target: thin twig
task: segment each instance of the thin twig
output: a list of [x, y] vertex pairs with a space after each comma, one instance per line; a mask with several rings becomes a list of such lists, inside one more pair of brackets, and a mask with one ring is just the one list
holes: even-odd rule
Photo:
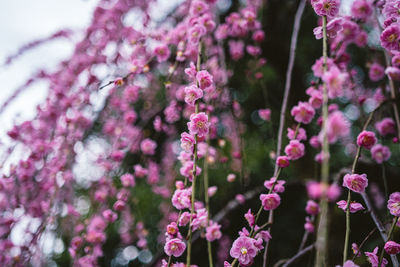
[[[301, 24], [301, 20], [306, 4], [306, 0], [301, 0], [301, 1], [296, 12], [291, 39], [291, 43], [289, 55], [289, 59], [288, 68], [286, 73], [286, 77], [284, 93], [280, 115], [280, 119], [278, 133], [278, 140], [277, 145], [276, 158], [280, 156], [282, 148], [283, 131], [285, 123], [285, 118], [292, 79], [292, 75], [296, 53], [298, 36]], [[267, 257], [269, 242], [267, 242], [265, 246], [263, 257], [263, 267], [266, 267]], [[274, 176], [276, 177], [279, 168], [275, 163]], [[269, 217], [268, 221], [272, 223], [273, 211], [270, 211]]]
[[299, 258], [304, 255], [308, 252], [312, 250], [314, 248], [315, 244], [312, 244], [310, 245], [299, 252], [286, 262], [282, 267], [286, 267], [293, 263], [294, 262]]

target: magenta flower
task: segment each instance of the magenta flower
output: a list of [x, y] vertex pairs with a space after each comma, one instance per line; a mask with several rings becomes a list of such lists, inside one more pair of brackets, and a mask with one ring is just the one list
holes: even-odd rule
[[269, 109], [259, 109], [258, 112], [259, 117], [263, 120], [265, 121], [269, 121], [271, 117], [271, 110]]
[[194, 106], [197, 100], [203, 97], [203, 91], [195, 85], [190, 85], [192, 86], [185, 87], [184, 91], [185, 93], [185, 101], [188, 105], [193, 106]]
[[375, 124], [375, 127], [381, 136], [385, 136], [396, 133], [395, 123], [393, 119], [391, 118], [385, 118]]
[[398, 23], [394, 23], [392, 24], [386, 28], [385, 28], [380, 37], [381, 45], [386, 49], [392, 52], [399, 51], [400, 49], [400, 27]]
[[169, 256], [173, 255], [174, 257], [178, 257], [182, 255], [186, 248], [186, 244], [181, 240], [177, 238], [172, 238], [174, 239], [167, 240], [166, 245], [165, 243], [164, 249], [165, 253]]
[[212, 86], [213, 82], [213, 77], [208, 71], [204, 70], [197, 72], [196, 77], [196, 79], [199, 85], [200, 89], [204, 90]]
[[308, 217], [306, 217], [306, 223], [304, 225], [305, 231], [310, 232], [308, 233], [313, 233], [315, 229], [315, 227], [310, 218]]
[[209, 225], [206, 229], [206, 235], [205, 235], [207, 240], [211, 242], [215, 240], [217, 240], [221, 238], [222, 236], [222, 234], [220, 230], [221, 227], [222, 226], [215, 222], [210, 221], [210, 227]]
[[363, 147], [367, 149], [370, 149], [376, 144], [377, 140], [377, 139], [374, 132], [368, 131], [363, 131], [358, 135], [357, 140], [357, 145], [361, 147]]
[[155, 150], [157, 147], [157, 143], [154, 141], [148, 138], [147, 138], [143, 140], [140, 145], [141, 151], [146, 155], [153, 155], [155, 154]]
[[181, 147], [184, 151], [188, 153], [192, 153], [194, 144], [195, 142], [194, 136], [185, 132], [184, 132], [182, 133], [181, 134], [181, 140], [180, 138], [181, 143]]
[[399, 68], [391, 66], [386, 68], [385, 73], [389, 78], [389, 79], [393, 80], [398, 81], [400, 80], [400, 70]]
[[206, 135], [208, 133], [210, 124], [208, 121], [208, 116], [203, 112], [199, 112], [201, 113], [193, 114], [190, 117], [190, 122], [187, 123], [190, 132], [192, 135], [196, 134], [200, 137], [202, 137]]
[[389, 198], [388, 202], [387, 207], [392, 215], [398, 217], [400, 216], [400, 192], [393, 192], [389, 197]]
[[176, 189], [172, 197], [172, 202], [173, 206], [179, 210], [180, 210], [191, 207], [191, 190], [190, 188], [188, 189]]
[[161, 44], [154, 48], [154, 54], [156, 55], [157, 59], [158, 62], [162, 62], [166, 61], [169, 57], [170, 55], [170, 51], [167, 45], [165, 44]]
[[385, 70], [383, 66], [377, 63], [372, 63], [369, 70], [369, 77], [371, 81], [376, 81], [374, 82], [381, 80], [385, 75]]
[[322, 78], [325, 83], [326, 83], [328, 91], [328, 97], [332, 99], [343, 96], [343, 85], [345, 81], [346, 75], [341, 73], [339, 69], [335, 67], [333, 67], [328, 71], [323, 74]]
[[301, 123], [306, 124], [310, 123], [313, 118], [315, 114], [315, 110], [314, 109], [309, 103], [300, 101], [297, 106], [294, 106], [291, 111], [291, 114], [297, 122]]
[[111, 222], [111, 223], [115, 221], [118, 217], [117, 213], [116, 213], [109, 209], [106, 210], [102, 212], [102, 216], [109, 222]]
[[232, 173], [230, 174], [228, 174], [227, 179], [228, 182], [234, 182], [236, 178], [236, 175]]
[[310, 2], [312, 3], [315, 12], [316, 12], [317, 15], [322, 16], [334, 17], [338, 14], [340, 5], [340, 1], [338, 0], [315, 0]]
[[304, 144], [303, 144], [297, 140], [291, 140], [289, 144], [285, 147], [285, 152], [289, 159], [292, 160], [296, 160], [304, 156], [305, 150]]
[[253, 259], [257, 254], [258, 250], [254, 244], [255, 240], [249, 237], [241, 236], [235, 240], [232, 245], [232, 247], [230, 250], [230, 254], [232, 258], [234, 258], [238, 259], [239, 263], [245, 266], [249, 266], [253, 261]]
[[389, 241], [385, 243], [384, 248], [387, 253], [391, 255], [395, 255], [400, 253], [400, 244], [393, 241]]
[[[365, 252], [365, 254], [368, 258], [368, 261], [371, 263], [372, 267], [378, 267], [379, 263], [379, 256], [377, 255], [378, 253], [378, 247], [377, 247], [372, 251], [374, 252]], [[380, 267], [385, 267], [388, 263], [388, 262], [384, 257], [383, 259]]]
[[171, 238], [175, 237], [179, 234], [179, 230], [177, 225], [176, 222], [173, 222], [168, 225], [167, 226], [166, 234]]
[[306, 212], [310, 215], [317, 215], [319, 212], [320, 211], [319, 204], [312, 200], [308, 200], [307, 202], [306, 209], [305, 207]]
[[[342, 18], [334, 18], [327, 23], [327, 37], [332, 38], [332, 39], [336, 37], [339, 32], [343, 29], [342, 24]], [[318, 39], [322, 39], [323, 37], [323, 31], [322, 26], [317, 26], [319, 27], [314, 28], [313, 32], [317, 40]]]
[[349, 260], [347, 261], [343, 264], [343, 266], [338, 265], [335, 267], [359, 267], [359, 265], [355, 264], [353, 261]]
[[134, 187], [135, 185], [135, 180], [133, 175], [129, 173], [127, 173], [123, 175], [120, 178], [121, 182], [124, 187]]
[[354, 192], [361, 193], [363, 193], [365, 189], [368, 185], [368, 181], [367, 176], [366, 174], [346, 174], [343, 179], [343, 186], [346, 187]]
[[[190, 161], [186, 161], [180, 169], [180, 174], [185, 177], [187, 177], [191, 182], [193, 178], [193, 161], [188, 160]], [[201, 171], [201, 168], [197, 166], [196, 167], [196, 176], [200, 175]]]
[[270, 180], [266, 180], [264, 183], [264, 185], [267, 189], [271, 189], [274, 184], [274, 187], [273, 192], [277, 193], [281, 193], [285, 191], [284, 184], [287, 182], [283, 180], [280, 180], [276, 181], [276, 177], [272, 177]]
[[286, 156], [279, 156], [276, 160], [276, 164], [281, 168], [285, 168], [289, 166], [290, 162], [288, 157]]
[[290, 128], [286, 129], [288, 130], [287, 136], [289, 140], [297, 140], [301, 141], [302, 140], [306, 140], [307, 138], [306, 132], [305, 129], [300, 127], [298, 130], [296, 137], [295, 136], [295, 129]]
[[351, 9], [351, 13], [354, 18], [358, 19], [365, 20], [370, 17], [373, 11], [373, 8], [372, 3], [366, 0], [357, 0], [355, 1], [354, 1], [352, 6]]
[[253, 227], [255, 223], [255, 217], [253, 213], [252, 214], [251, 209], [249, 209], [247, 213], [244, 216], [248, 223], [250, 227]]
[[279, 195], [275, 193], [270, 193], [272, 194], [262, 194], [260, 195], [260, 199], [262, 203], [264, 210], [273, 210], [277, 208], [280, 204], [280, 202], [281, 200]]
[[400, 8], [400, 2], [399, 2], [395, 0], [388, 0], [386, 1], [382, 11], [386, 18], [390, 19], [394, 18], [398, 18], [400, 14], [399, 12]]
[[356, 243], [352, 243], [352, 249], [353, 253], [356, 257], [360, 257], [361, 256], [361, 252], [359, 247]]
[[[365, 209], [360, 203], [356, 202], [350, 202], [350, 206], [349, 207], [350, 213], [356, 213], [358, 211]], [[338, 207], [344, 211], [346, 211], [347, 201], [343, 200], [342, 200], [336, 203], [338, 206]]]
[[381, 145], [382, 144], [375, 144], [371, 149], [371, 153], [372, 157], [376, 162], [380, 164], [385, 161], [386, 161], [390, 158], [391, 154], [389, 147]]
[[199, 43], [200, 38], [206, 34], [206, 29], [203, 25], [197, 24], [194, 25], [194, 26], [189, 29], [188, 34], [188, 40], [192, 43], [190, 44], [194, 44], [194, 45]]

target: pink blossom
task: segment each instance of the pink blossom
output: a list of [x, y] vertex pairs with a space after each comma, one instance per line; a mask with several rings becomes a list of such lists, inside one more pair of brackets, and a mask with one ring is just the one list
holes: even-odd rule
[[244, 45], [243, 41], [234, 41], [232, 40], [228, 42], [229, 47], [229, 51], [232, 59], [236, 61], [243, 57], [244, 53]]
[[365, 189], [368, 185], [368, 181], [367, 176], [366, 174], [346, 174], [343, 179], [343, 186], [353, 191], [353, 192], [362, 193], [363, 193]]
[[310, 123], [313, 118], [315, 114], [315, 111], [311, 105], [306, 102], [299, 102], [298, 105], [293, 107], [291, 111], [291, 114], [297, 122], [301, 123], [306, 124]]
[[203, 91], [195, 85], [190, 85], [192, 86], [185, 87], [184, 92], [185, 90], [185, 101], [188, 105], [193, 106], [194, 106], [197, 100], [203, 97]]
[[306, 219], [306, 223], [304, 225], [305, 231], [310, 232], [308, 233], [313, 233], [315, 229], [315, 227], [313, 223], [310, 218], [307, 217]]
[[323, 103], [323, 95], [321, 91], [317, 90], [313, 90], [310, 94], [310, 99], [309, 97], [308, 103], [315, 109], [317, 109], [321, 107]]
[[121, 182], [124, 187], [134, 187], [135, 185], [135, 180], [133, 175], [129, 173], [127, 173], [123, 175], [120, 178]]
[[390, 66], [386, 68], [385, 73], [389, 78], [390, 79], [395, 81], [399, 81], [400, 79], [400, 69], [396, 67], [394, 67]]
[[391, 118], [385, 118], [375, 124], [375, 127], [381, 136], [385, 136], [396, 133], [395, 123], [393, 119]]
[[398, 18], [399, 16], [400, 3], [398, 1], [394, 0], [388, 0], [386, 1], [382, 11], [386, 18]]
[[[350, 202], [350, 207], [349, 205], [350, 213], [354, 213], [361, 210], [366, 209], [360, 203], [356, 202]], [[337, 202], [338, 207], [344, 211], [346, 211], [347, 203], [348, 202], [344, 200], [340, 200], [342, 201]]]
[[210, 124], [208, 121], [208, 116], [203, 112], [202, 112], [195, 114], [195, 113], [190, 116], [190, 122], [187, 123], [190, 132], [192, 135], [196, 134], [200, 137], [204, 136], [208, 133]]
[[327, 190], [326, 195], [328, 199], [328, 201], [332, 202], [337, 200], [341, 194], [341, 188], [335, 183], [329, 186]]
[[[193, 161], [189, 161], [191, 160], [187, 161], [186, 161], [180, 169], [180, 174], [183, 176], [188, 178], [191, 182], [193, 178]], [[200, 175], [201, 171], [201, 168], [197, 166], [196, 167], [196, 176]]]
[[[318, 59], [317, 59], [315, 63], [312, 67], [313, 72], [314, 76], [318, 77], [322, 77], [324, 72], [323, 69], [323, 57], [322, 57]], [[335, 66], [336, 66], [333, 59], [331, 58], [327, 58], [327, 69], [329, 72], [329, 69]]]
[[371, 153], [372, 157], [376, 162], [380, 164], [385, 161], [386, 161], [390, 158], [391, 154], [389, 147], [381, 145], [382, 144], [375, 144], [371, 149]]
[[183, 212], [179, 218], [179, 222], [178, 220], [179, 226], [183, 226], [187, 225], [190, 221], [190, 218], [191, 216], [189, 212]]
[[235, 199], [235, 200], [241, 204], [244, 204], [246, 199], [245, 198], [242, 194], [236, 194]]
[[265, 36], [264, 31], [260, 30], [258, 30], [254, 32], [252, 36], [252, 39], [256, 42], [262, 42], [264, 40]]
[[116, 213], [109, 209], [108, 209], [104, 211], [103, 210], [102, 214], [105, 219], [109, 222], [114, 222], [118, 217], [117, 213]]
[[381, 45], [386, 49], [392, 52], [399, 51], [400, 51], [400, 27], [398, 23], [394, 23], [392, 24], [386, 28], [385, 28], [380, 37]]
[[230, 250], [230, 254], [232, 258], [234, 258], [238, 259], [238, 260], [241, 265], [248, 266], [253, 262], [253, 258], [257, 255], [258, 249], [255, 247], [254, 242], [255, 240], [249, 237], [241, 236], [235, 240], [232, 245], [232, 247]]
[[157, 147], [157, 143], [149, 138], [147, 138], [143, 140], [140, 145], [141, 151], [146, 155], [153, 155], [155, 154], [155, 150]]
[[236, 177], [236, 175], [232, 173], [230, 174], [228, 174], [227, 179], [228, 182], [232, 182], [235, 181]]
[[287, 136], [289, 140], [291, 140], [295, 139], [300, 141], [302, 140], [306, 140], [307, 138], [306, 132], [305, 129], [300, 127], [298, 130], [296, 137], [295, 136], [296, 131], [294, 129], [290, 128], [286, 129], [288, 130]]
[[181, 143], [181, 147], [184, 151], [188, 153], [192, 153], [194, 144], [195, 142], [194, 136], [185, 132], [184, 132], [182, 133], [181, 134], [181, 140], [180, 138]]
[[269, 109], [259, 109], [258, 112], [259, 117], [263, 120], [265, 121], [269, 121], [271, 117], [271, 110]]
[[[326, 31], [327, 29], [327, 37], [332, 38], [332, 39], [336, 37], [338, 33], [342, 30], [342, 19], [340, 18], [335, 18], [331, 20], [327, 23]], [[318, 39], [322, 39], [323, 37], [323, 31], [322, 26], [320, 26], [315, 28], [314, 28], [313, 32], [317, 40]]]
[[[335, 143], [339, 138], [347, 136], [350, 134], [350, 128], [351, 126], [349, 121], [348, 120], [341, 111], [335, 111], [328, 115], [327, 130], [327, 134], [329, 143]], [[322, 139], [322, 136], [320, 136], [320, 143]]]
[[255, 223], [255, 217], [253, 213], [252, 214], [251, 209], [249, 209], [247, 213], [244, 216], [248, 223], [250, 227], [253, 227]]
[[168, 225], [167, 226], [166, 234], [167, 234], [169, 238], [171, 238], [175, 237], [179, 234], [179, 230], [177, 224], [174, 222], [173, 222]]
[[368, 131], [363, 131], [358, 135], [357, 140], [357, 145], [361, 147], [363, 147], [367, 149], [370, 149], [376, 144], [377, 140], [374, 132]]
[[392, 215], [398, 217], [400, 216], [400, 192], [393, 192], [389, 197], [389, 198], [388, 202], [387, 207]]
[[373, 8], [372, 3], [366, 0], [357, 0], [355, 1], [354, 1], [352, 6], [351, 9], [351, 13], [354, 18], [364, 20], [368, 19], [371, 15], [373, 11]]
[[212, 86], [213, 82], [213, 77], [208, 71], [204, 70], [197, 72], [196, 77], [196, 79], [199, 85], [200, 89], [204, 90]]
[[266, 180], [264, 183], [264, 185], [267, 189], [271, 190], [273, 186], [273, 192], [277, 193], [281, 193], [285, 191], [284, 183], [285, 185], [286, 181], [282, 180], [280, 180], [276, 181], [276, 177], [272, 177], [270, 180]]
[[345, 82], [346, 75], [341, 73], [339, 69], [335, 67], [333, 67], [328, 71], [323, 74], [322, 78], [325, 83], [326, 83], [328, 91], [328, 97], [332, 99], [337, 97], [341, 97], [343, 94], [343, 90], [342, 90], [344, 82]]
[[170, 51], [167, 45], [165, 44], [161, 44], [154, 48], [154, 54], [156, 55], [157, 59], [158, 62], [162, 62], [166, 61], [169, 57], [170, 55]]
[[205, 235], [207, 240], [211, 242], [215, 240], [217, 240], [221, 238], [222, 234], [220, 230], [221, 227], [222, 226], [215, 222], [210, 222], [210, 227], [209, 225], [206, 229], [206, 235]]
[[306, 209], [305, 209], [308, 214], [311, 215], [317, 215], [319, 213], [320, 207], [319, 209], [319, 204], [312, 200], [308, 200], [307, 203]]
[[195, 24], [189, 29], [188, 34], [188, 40], [189, 40], [191, 44], [195, 45], [199, 43], [200, 38], [204, 36], [205, 35], [207, 30], [206, 29], [203, 25], [199, 24]]
[[211, 197], [215, 195], [218, 189], [218, 187], [216, 186], [212, 186], [208, 188], [208, 193], [209, 197]]
[[260, 195], [260, 199], [262, 203], [264, 210], [272, 210], [276, 209], [279, 205], [281, 200], [279, 195], [275, 193], [270, 193], [272, 194], [262, 194]]
[[304, 144], [303, 144], [297, 140], [291, 140], [289, 144], [285, 147], [285, 152], [289, 159], [292, 160], [296, 160], [304, 156], [305, 150]]
[[323, 192], [323, 190], [319, 182], [313, 181], [308, 181], [306, 185], [308, 196], [313, 199], [318, 199], [322, 196]]
[[400, 244], [393, 241], [389, 241], [385, 243], [384, 248], [387, 253], [391, 255], [395, 255], [400, 253]]
[[193, 0], [190, 7], [190, 14], [194, 16], [198, 16], [203, 14], [204, 13], [208, 11], [209, 7], [207, 4], [200, 0]]
[[347, 260], [343, 265], [343, 266], [338, 265], [335, 267], [359, 267], [359, 265], [355, 264], [352, 260]]
[[165, 243], [164, 249], [165, 253], [169, 256], [173, 255], [174, 257], [178, 257], [182, 255], [186, 248], [186, 244], [181, 240], [177, 238], [172, 238], [174, 239], [167, 240], [166, 245]]
[[[365, 254], [368, 258], [368, 261], [371, 263], [372, 267], [378, 267], [379, 263], [378, 248], [377, 246], [373, 251], [374, 252], [365, 252]], [[388, 262], [384, 257], [383, 259], [380, 267], [385, 267], [388, 263]]]
[[179, 210], [180, 210], [191, 207], [191, 189], [176, 189], [172, 197], [172, 202], [173, 206]]
[[372, 63], [369, 69], [369, 77], [371, 81], [376, 81], [374, 82], [381, 80], [385, 75], [385, 70], [383, 66], [377, 63]]
[[340, 1], [338, 0], [313, 0], [312, 3], [314, 10], [315, 11], [317, 15], [322, 16], [334, 17], [338, 14], [340, 5]]
[[286, 156], [279, 156], [276, 160], [276, 165], [281, 168], [285, 168], [289, 166], [290, 162], [289, 163], [289, 158]]
[[148, 174], [148, 170], [144, 168], [139, 164], [135, 164], [137, 165], [134, 165], [135, 176], [139, 178], [143, 178], [144, 177]]

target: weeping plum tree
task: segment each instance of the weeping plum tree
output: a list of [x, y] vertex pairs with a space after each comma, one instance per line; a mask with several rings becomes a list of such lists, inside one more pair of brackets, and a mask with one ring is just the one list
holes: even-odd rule
[[[126, 0], [100, 0], [93, 13], [92, 20], [69, 58], [50, 70], [40, 70], [21, 86], [1, 107], [1, 112], [33, 83], [42, 80], [48, 81], [48, 94], [33, 119], [13, 126], [4, 145], [0, 183], [0, 262], [1, 266], [213, 266], [361, 266], [399, 266], [397, 255], [400, 251], [398, 235], [400, 208], [399, 178], [400, 150], [399, 88], [400, 72], [400, 2], [396, 0], [317, 0], [305, 1], [250, 0], [244, 1], [187, 0], [171, 1], [171, 9], [160, 11], [158, 1]], [[4, 66], [12, 64], [20, 55], [57, 38], [71, 36], [74, 31], [62, 30], [46, 38], [29, 43], [7, 59]]]

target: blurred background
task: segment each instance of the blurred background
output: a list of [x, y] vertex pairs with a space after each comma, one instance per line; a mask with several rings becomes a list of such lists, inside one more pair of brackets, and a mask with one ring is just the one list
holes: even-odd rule
[[[246, 130], [242, 138], [244, 150], [244, 165], [242, 173], [236, 173], [242, 179], [240, 183], [226, 184], [226, 174], [230, 172], [229, 165], [210, 166], [210, 183], [219, 187], [219, 191], [211, 200], [211, 213], [215, 214], [224, 209], [229, 201], [238, 193], [244, 194], [260, 190], [265, 180], [271, 178], [273, 171], [273, 155], [276, 145], [276, 138], [279, 120], [279, 113], [283, 92], [294, 16], [299, 0], [269, 0], [263, 11], [263, 29], [267, 35], [262, 47], [263, 55], [267, 60], [267, 64], [262, 68], [263, 79], [256, 81], [250, 80], [251, 70], [255, 62], [247, 56], [238, 62], [227, 61], [228, 66], [233, 69], [234, 75], [229, 82], [234, 97], [241, 105], [243, 109], [242, 117]], [[50, 69], [71, 55], [76, 41], [81, 37], [80, 33], [89, 23], [97, 1], [91, 0], [82, 1], [78, 0], [13, 0], [3, 4], [0, 10], [0, 31], [3, 37], [0, 43], [0, 63], [5, 62], [9, 56], [17, 54], [19, 48], [34, 40], [45, 38], [62, 29], [71, 29], [75, 31], [70, 37], [56, 39], [25, 53], [8, 66], [1, 65], [0, 72], [1, 89], [0, 94], [0, 106], [39, 69]], [[287, 188], [282, 197], [282, 204], [276, 212], [272, 232], [272, 241], [269, 254], [269, 267], [280, 259], [289, 258], [295, 254], [300, 244], [303, 233], [306, 214], [304, 210], [308, 198], [305, 186], [306, 181], [318, 178], [320, 166], [313, 159], [316, 153], [308, 145], [306, 149], [310, 151], [307, 156], [294, 163], [280, 175], [287, 181]], [[142, 203], [151, 202], [143, 210], [152, 211], [142, 217], [149, 232], [149, 250], [143, 252], [132, 246], [121, 247], [114, 229], [108, 229], [109, 238], [104, 246], [106, 254], [102, 261], [103, 266], [143, 266], [163, 255], [163, 246], [156, 238], [160, 234], [157, 225], [161, 217], [157, 213], [160, 199], [150, 199], [144, 187], [135, 192]], [[306, 98], [305, 91], [313, 78], [311, 68], [315, 61], [322, 54], [321, 41], [316, 41], [312, 31], [317, 24], [317, 19], [311, 7], [307, 6], [302, 21], [293, 76], [289, 107]], [[44, 100], [47, 94], [47, 82], [38, 82], [27, 89], [0, 114], [0, 142], [7, 144], [6, 132], [14, 124], [34, 117], [36, 106]], [[244, 213], [250, 208], [254, 210], [259, 206], [258, 194], [254, 198], [239, 206], [227, 214], [222, 221], [224, 237], [220, 245], [214, 245], [214, 252], [228, 259], [229, 245], [237, 236], [237, 232], [245, 225]], [[331, 202], [330, 211], [329, 255], [332, 266], [341, 262], [345, 222], [344, 213]], [[352, 216], [353, 231], [350, 239], [359, 244], [374, 227], [369, 215], [362, 212]], [[386, 171], [390, 192], [400, 190], [399, 146], [392, 150], [392, 159], [387, 163]], [[351, 154], [339, 145], [332, 145], [334, 156], [331, 162], [331, 173], [340, 177], [340, 170], [344, 167], [349, 167], [352, 161]], [[367, 78], [368, 50], [350, 47], [352, 57], [352, 65], [357, 71], [361, 82]], [[383, 186], [381, 180], [382, 172], [381, 167], [370, 161], [364, 161], [360, 164], [359, 171], [368, 173], [371, 185], [375, 183], [382, 192]], [[71, 262], [63, 245], [60, 249], [48, 248], [49, 256], [49, 266], [69, 266]], [[338, 104], [346, 111], [349, 118], [355, 122], [351, 139], [357, 134], [361, 126], [357, 121], [366, 115], [358, 114], [349, 102], [343, 99]], [[207, 266], [207, 260], [204, 256], [206, 244], [203, 239], [199, 239], [194, 247], [194, 262], [200, 266]], [[257, 109], [269, 108], [273, 111], [271, 121], [266, 123], [257, 116]], [[379, 235], [374, 233], [365, 247], [365, 251], [372, 251], [376, 245], [382, 245]], [[293, 266], [312, 266], [314, 253], [309, 253]], [[236, 1], [222, 0], [220, 4], [225, 12], [236, 8]], [[341, 11], [347, 13], [352, 2], [345, 0]], [[372, 46], [376, 45], [378, 35], [371, 33], [370, 38]], [[286, 127], [295, 125], [291, 117], [287, 113]], [[380, 215], [383, 221], [389, 220], [386, 213], [383, 209]], [[172, 1], [161, 1], [161, 7], [170, 5]], [[317, 129], [311, 126], [306, 130], [311, 133], [316, 133]], [[261, 257], [257, 257], [255, 266], [261, 266]], [[365, 257], [357, 262], [366, 266]], [[125, 164], [130, 164], [135, 159], [126, 159]], [[267, 220], [265, 212], [261, 219], [262, 223]], [[368, 112], [368, 105], [360, 109]], [[221, 21], [226, 13], [221, 12]]]

